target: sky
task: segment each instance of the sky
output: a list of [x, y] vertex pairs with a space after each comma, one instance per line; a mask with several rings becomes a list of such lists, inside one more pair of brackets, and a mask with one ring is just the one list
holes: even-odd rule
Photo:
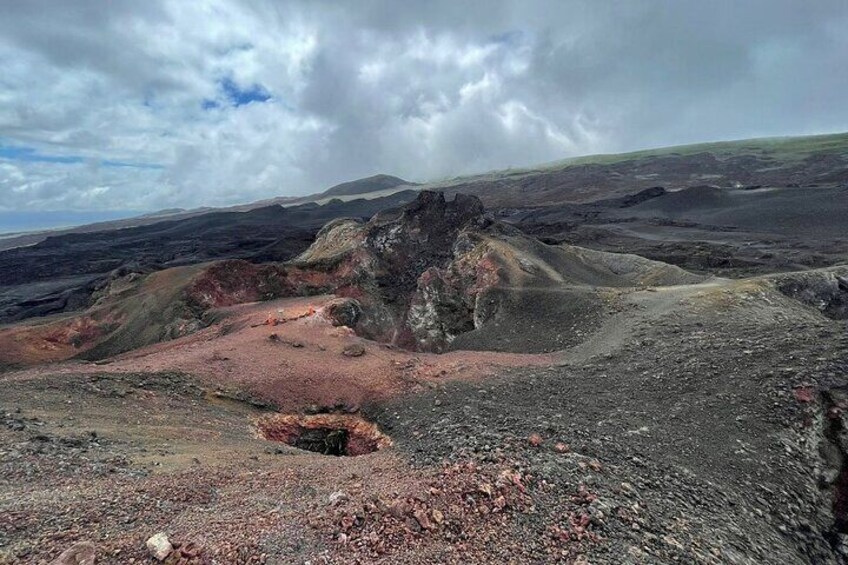
[[313, 193], [342, 182], [382, 172], [419, 182], [544, 162], [574, 156], [714, 140], [848, 131], [848, 3], [844, 0], [644, 0], [415, 2], [236, 0], [0, 0], [0, 213], [134, 211], [231, 205], [270, 197]]

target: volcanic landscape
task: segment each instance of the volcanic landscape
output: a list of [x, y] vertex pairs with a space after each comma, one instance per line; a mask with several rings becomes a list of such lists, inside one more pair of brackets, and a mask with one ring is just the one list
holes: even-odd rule
[[782, 563], [848, 563], [848, 134], [704, 144], [572, 160], [421, 185], [386, 175], [353, 181], [308, 198], [271, 200], [229, 209], [201, 209], [0, 238], [0, 563], [79, 564], [424, 563]]

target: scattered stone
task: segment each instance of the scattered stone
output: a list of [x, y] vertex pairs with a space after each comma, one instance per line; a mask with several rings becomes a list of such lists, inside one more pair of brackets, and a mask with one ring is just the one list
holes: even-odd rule
[[566, 444], [562, 442], [557, 442], [554, 446], [554, 451], [561, 454], [570, 452], [570, 447]]
[[441, 525], [444, 521], [444, 515], [440, 510], [436, 509], [433, 509], [431, 515], [432, 513], [432, 519], [437, 525]]
[[809, 403], [814, 401], [815, 397], [815, 387], [808, 385], [802, 385], [793, 389], [793, 394], [795, 398], [798, 402], [805, 403]]
[[66, 550], [55, 560], [50, 565], [94, 565], [96, 558], [96, 548], [93, 543], [87, 542], [80, 542]]
[[147, 539], [146, 546], [151, 556], [159, 561], [164, 561], [173, 550], [173, 547], [168, 538], [167, 534], [163, 532], [160, 532]]
[[343, 355], [349, 357], [359, 357], [365, 355], [365, 348], [360, 344], [357, 343], [346, 346], [342, 352]]
[[425, 510], [419, 509], [414, 512], [413, 516], [423, 530], [429, 530], [434, 529], [434, 526], [430, 520], [429, 516], [427, 514]]
[[330, 494], [328, 498], [329, 503], [334, 506], [339, 504], [347, 500], [348, 498], [347, 494], [343, 491], [339, 490]]
[[533, 447], [537, 447], [541, 446], [543, 442], [543, 438], [537, 433], [532, 433], [528, 438], [528, 443]]
[[409, 507], [406, 503], [401, 500], [396, 500], [391, 503], [388, 507], [388, 513], [394, 517], [400, 519], [407, 515], [410, 511]]
[[177, 546], [164, 561], [164, 565], [211, 565], [211, 561], [208, 557], [204, 555], [204, 548], [193, 542], [189, 542]]

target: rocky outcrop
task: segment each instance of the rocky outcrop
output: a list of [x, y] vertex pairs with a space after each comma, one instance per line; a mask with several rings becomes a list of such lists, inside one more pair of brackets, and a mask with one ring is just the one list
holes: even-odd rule
[[[474, 328], [475, 291], [468, 292], [477, 278], [460, 268], [462, 257], [475, 249], [481, 241], [471, 239], [471, 234], [483, 231], [494, 223], [485, 213], [481, 202], [475, 197], [460, 195], [448, 202], [442, 193], [422, 191], [416, 200], [403, 208], [382, 213], [364, 223], [351, 220], [336, 220], [322, 229], [313, 245], [288, 266], [289, 279], [302, 281], [306, 276], [317, 277], [316, 273], [324, 273], [322, 280], [332, 281], [332, 292], [359, 301], [361, 311], [352, 325], [360, 335], [417, 349], [438, 351], [444, 349], [454, 336]], [[467, 268], [475, 269], [476, 265], [467, 264]]]
[[[449, 201], [439, 192], [422, 191], [416, 200], [402, 208], [378, 214], [368, 222], [337, 220], [325, 226], [309, 249], [285, 267], [286, 286], [302, 293], [330, 291], [344, 298], [356, 300], [362, 311], [352, 320], [333, 322], [353, 327], [360, 336], [417, 350], [438, 352], [449, 349], [458, 336], [477, 330], [499, 316], [510, 316], [502, 306], [504, 298], [522, 295], [518, 302], [535, 300], [546, 295], [524, 296], [526, 289], [560, 289], [566, 286], [597, 286], [634, 286], [691, 283], [704, 279], [678, 268], [634, 256], [603, 253], [567, 246], [547, 246], [486, 214], [478, 197], [461, 195]], [[549, 292], [546, 299], [557, 300]]]
[[235, 304], [269, 299], [283, 294], [285, 287], [284, 274], [275, 265], [255, 265], [243, 260], [230, 260], [213, 264], [194, 280], [187, 290], [187, 302], [202, 311], [210, 308], [226, 306]]
[[[281, 297], [334, 294], [339, 298], [321, 312], [333, 325], [350, 327], [361, 337], [414, 350], [440, 352], [456, 347], [467, 349], [527, 350], [527, 345], [515, 341], [528, 333], [550, 337], [535, 344], [538, 351], [554, 350], [583, 340], [588, 334], [577, 327], [602, 318], [606, 298], [600, 287], [652, 286], [695, 283], [704, 278], [681, 269], [633, 255], [612, 254], [565, 245], [549, 246], [488, 215], [477, 197], [460, 195], [448, 201], [442, 193], [421, 191], [415, 200], [403, 207], [379, 213], [366, 222], [353, 219], [335, 219], [322, 228], [313, 244], [292, 262], [257, 264], [242, 260], [225, 260], [205, 266], [189, 266], [160, 271], [136, 280], [123, 280], [127, 273], [118, 272], [115, 286], [84, 316], [0, 334], [0, 363], [20, 363], [24, 360], [62, 360], [74, 355], [89, 360], [102, 359], [150, 344], [191, 334], [219, 318], [211, 310]], [[828, 308], [841, 312], [840, 297]], [[34, 343], [24, 352], [20, 344]], [[21, 332], [30, 335], [30, 341], [21, 338]]]
[[777, 288], [784, 294], [820, 311], [824, 315], [833, 319], [848, 319], [848, 268], [842, 267], [790, 274], [777, 277]]

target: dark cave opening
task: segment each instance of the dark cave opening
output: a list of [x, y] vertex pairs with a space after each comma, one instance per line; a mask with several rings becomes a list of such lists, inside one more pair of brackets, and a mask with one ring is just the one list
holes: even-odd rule
[[376, 425], [356, 415], [338, 414], [329, 414], [311, 415], [283, 414], [270, 415], [260, 418], [256, 423], [258, 431], [263, 439], [280, 442], [299, 449], [330, 456], [356, 456], [368, 454], [391, 445], [391, 439], [380, 431]]
[[323, 428], [305, 429], [292, 441], [291, 445], [297, 448], [318, 453], [325, 455], [342, 456], [348, 455], [348, 431], [344, 429]]

